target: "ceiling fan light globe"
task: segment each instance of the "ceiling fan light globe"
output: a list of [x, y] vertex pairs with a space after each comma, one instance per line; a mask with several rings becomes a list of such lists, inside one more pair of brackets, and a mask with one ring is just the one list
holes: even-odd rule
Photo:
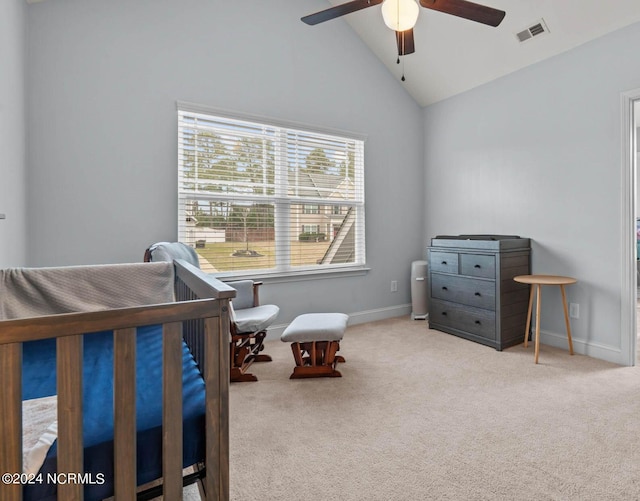
[[419, 8], [415, 0], [384, 0], [381, 9], [383, 18], [386, 25], [392, 30], [401, 32], [413, 28], [416, 24], [419, 13]]

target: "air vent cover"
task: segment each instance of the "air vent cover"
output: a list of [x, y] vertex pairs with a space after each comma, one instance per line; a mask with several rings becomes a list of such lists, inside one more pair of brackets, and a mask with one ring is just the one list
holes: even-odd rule
[[528, 27], [520, 32], [516, 33], [516, 35], [519, 41], [522, 42], [532, 39], [532, 38], [550, 32], [543, 18], [538, 21], [533, 23]]

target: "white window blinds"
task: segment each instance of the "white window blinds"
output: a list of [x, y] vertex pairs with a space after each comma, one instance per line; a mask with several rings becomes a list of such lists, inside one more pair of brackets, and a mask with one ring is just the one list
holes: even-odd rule
[[178, 105], [178, 240], [196, 248], [204, 271], [235, 275], [254, 273], [279, 273], [363, 266], [365, 262], [364, 211], [364, 140], [241, 119], [219, 116]]

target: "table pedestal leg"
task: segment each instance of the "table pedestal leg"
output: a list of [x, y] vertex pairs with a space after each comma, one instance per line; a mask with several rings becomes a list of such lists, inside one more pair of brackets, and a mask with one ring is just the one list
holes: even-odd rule
[[567, 332], [568, 340], [569, 351], [572, 356], [574, 354], [573, 350], [570, 324], [566, 299], [566, 297], [564, 285], [560, 285], [563, 304], [564, 313]]
[[541, 284], [536, 284], [537, 289], [536, 312], [536, 322], [535, 345], [535, 354], [534, 363], [537, 364], [539, 356], [540, 331], [540, 324], [541, 302]]
[[527, 319], [525, 331], [524, 342], [524, 347], [527, 348], [528, 344], [529, 330], [531, 325], [531, 321], [532, 307], [534, 299], [534, 295], [535, 285], [532, 284], [530, 287], [530, 295], [527, 315]]

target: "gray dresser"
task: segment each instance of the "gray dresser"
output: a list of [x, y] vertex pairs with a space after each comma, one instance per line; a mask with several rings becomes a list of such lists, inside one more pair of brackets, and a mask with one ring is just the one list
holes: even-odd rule
[[495, 235], [460, 235], [456, 236], [439, 236], [432, 239], [428, 254], [430, 287], [429, 327], [493, 347], [499, 350], [523, 342], [528, 308], [529, 292], [528, 286], [514, 282], [512, 277], [530, 273], [530, 239], [515, 236]]

